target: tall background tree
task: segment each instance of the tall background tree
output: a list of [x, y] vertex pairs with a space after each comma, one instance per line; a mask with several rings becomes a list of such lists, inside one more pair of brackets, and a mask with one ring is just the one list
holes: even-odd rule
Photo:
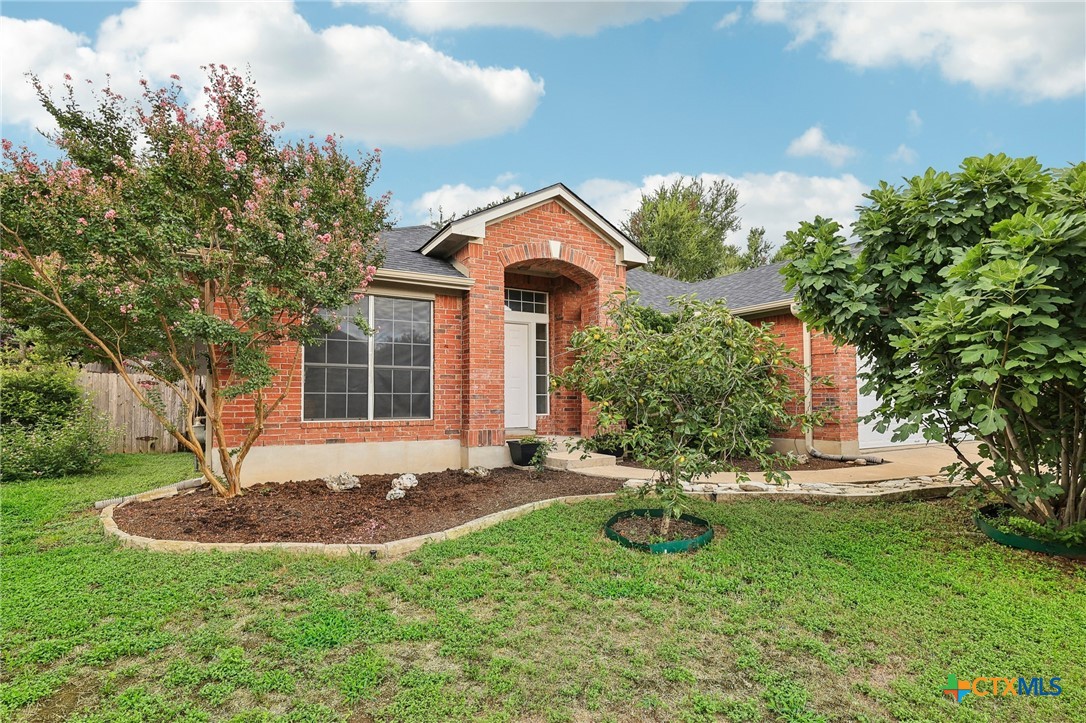
[[[837, 223], [819, 217], [789, 233], [787, 285], [795, 289], [803, 320], [856, 347], [871, 363], [864, 390], [878, 392], [880, 403], [875, 412], [883, 429], [895, 425], [899, 439], [921, 429], [928, 439], [946, 442], [956, 450], [964, 471], [1030, 521], [1086, 540], [1086, 272], [1086, 162], [1061, 170], [1044, 170], [1033, 157], [1014, 159], [1001, 155], [965, 159], [957, 173], [929, 171], [898, 188], [883, 183], [869, 193], [852, 231], [864, 244], [856, 256]], [[991, 466], [981, 466], [959, 448], [963, 435], [981, 439], [980, 454]]]
[[741, 227], [738, 212], [738, 191], [735, 186], [722, 180], [706, 184], [702, 179], [683, 177], [669, 184], [665, 183], [649, 195], [643, 195], [639, 206], [623, 224], [623, 230], [650, 255], [655, 257], [648, 270], [661, 275], [685, 281], [698, 281], [718, 276], [730, 269], [741, 268], [741, 254], [735, 247], [727, 243], [728, 235]]
[[[194, 454], [200, 471], [220, 494], [238, 494], [245, 457], [298, 374], [301, 344], [334, 328], [341, 320], [320, 310], [343, 308], [367, 286], [381, 258], [375, 237], [386, 224], [386, 199], [368, 195], [380, 163], [376, 152], [356, 160], [344, 153], [334, 135], [320, 141], [284, 142], [267, 119], [252, 82], [221, 66], [209, 68], [203, 111], [182, 104], [179, 80], [156, 90], [144, 81], [143, 98], [130, 103], [107, 87], [96, 94], [93, 108], [78, 105], [70, 80], [59, 100], [34, 80], [40, 99], [60, 128], [52, 137], [62, 158], [47, 162], [4, 139], [0, 199], [2, 203], [3, 315], [44, 329], [51, 340], [59, 341], [109, 363], [184, 448]], [[242, 441], [229, 438], [222, 420], [228, 404], [238, 404], [251, 413]], [[186, 414], [180, 426], [164, 415], [163, 394], [173, 392], [184, 401]], [[201, 416], [217, 447], [218, 474], [193, 428]], [[138, 382], [135, 372], [151, 375], [152, 384]], [[272, 359], [282, 344], [292, 353]]]
[[703, 179], [682, 177], [671, 183], [663, 183], [650, 194], [642, 195], [639, 207], [632, 212], [622, 226], [624, 232], [655, 258], [646, 268], [653, 273], [689, 282], [695, 282], [762, 266], [770, 262], [771, 245], [765, 238], [765, 227], [753, 227], [749, 229], [744, 250], [729, 242], [729, 236], [741, 228], [738, 188], [722, 179], [707, 184]]

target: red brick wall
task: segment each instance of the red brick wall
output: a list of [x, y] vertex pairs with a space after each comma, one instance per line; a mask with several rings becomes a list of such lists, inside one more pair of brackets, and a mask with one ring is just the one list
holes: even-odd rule
[[[812, 377], [827, 377], [827, 383], [813, 385], [812, 400], [814, 410], [832, 410], [830, 422], [814, 429], [814, 439], [845, 442], [857, 440], [856, 376], [856, 352], [853, 346], [835, 346], [831, 338], [819, 332], [812, 331]], [[803, 343], [802, 322], [790, 313], [754, 320], [755, 324], [772, 324], [774, 331], [791, 351], [790, 356], [802, 366], [803, 360]], [[789, 372], [792, 388], [799, 398], [793, 411], [803, 411], [803, 373], [798, 369]], [[804, 435], [801, 429], [796, 428], [773, 434], [788, 439], [801, 439]]]
[[[462, 355], [463, 301], [459, 295], [437, 295], [434, 301], [433, 356], [433, 418], [428, 420], [384, 420], [302, 421], [302, 372], [300, 360], [295, 380], [282, 404], [268, 421], [255, 446], [458, 439], [461, 431]], [[242, 399], [231, 404], [223, 414], [230, 446], [235, 446], [242, 441], [253, 418], [252, 400]], [[273, 350], [273, 364], [280, 372], [277, 382], [268, 392], [268, 398], [274, 398], [284, 386], [297, 349], [296, 344], [284, 344]]]
[[[552, 201], [488, 226], [484, 241], [467, 245], [454, 256], [477, 282], [465, 299], [463, 364], [465, 384], [461, 442], [467, 447], [504, 444], [504, 288], [509, 287], [550, 291], [551, 373], [570, 363], [563, 353], [575, 328], [598, 322], [601, 308], [611, 293], [625, 288], [625, 267], [617, 264], [616, 250], [558, 202]], [[595, 420], [580, 396], [561, 391], [551, 395], [551, 413], [538, 421], [540, 433], [590, 434]], [[552, 278], [523, 274], [524, 269], [560, 275]], [[552, 240], [562, 244], [558, 258], [553, 258]]]

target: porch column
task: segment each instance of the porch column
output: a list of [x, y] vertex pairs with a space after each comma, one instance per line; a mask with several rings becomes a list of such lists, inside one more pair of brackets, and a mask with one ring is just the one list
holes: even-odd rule
[[456, 260], [466, 268], [467, 274], [477, 282], [465, 297], [463, 320], [463, 386], [461, 440], [463, 468], [478, 465], [493, 467], [509, 464], [508, 453], [505, 447], [504, 408], [504, 269], [493, 255], [485, 254], [483, 243], [466, 244], [456, 255]]

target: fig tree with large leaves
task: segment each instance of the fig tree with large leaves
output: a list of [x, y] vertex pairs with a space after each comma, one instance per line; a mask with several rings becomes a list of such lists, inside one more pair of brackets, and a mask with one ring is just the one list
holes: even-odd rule
[[[869, 192], [852, 229], [859, 245], [845, 238], [839, 223], [819, 217], [790, 233], [786, 253], [794, 260], [783, 270], [807, 322], [856, 347], [871, 363], [864, 387], [881, 399], [874, 415], [882, 429], [895, 428], [897, 440], [921, 430], [927, 439], [950, 444], [960, 461], [954, 472], [966, 474], [1013, 508], [1019, 516], [1074, 540], [1086, 527], [1086, 163], [1046, 170], [1033, 158], [1011, 158], [1001, 154], [965, 159], [956, 173], [931, 170], [896, 187], [885, 182]], [[969, 437], [980, 441], [981, 463], [962, 452], [960, 443]]]

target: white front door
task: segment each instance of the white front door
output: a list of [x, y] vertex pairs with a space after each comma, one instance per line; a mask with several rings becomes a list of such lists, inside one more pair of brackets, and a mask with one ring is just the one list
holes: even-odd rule
[[534, 415], [530, 415], [532, 394], [530, 367], [530, 333], [533, 325], [527, 323], [505, 322], [505, 425], [507, 429], [534, 429]]

